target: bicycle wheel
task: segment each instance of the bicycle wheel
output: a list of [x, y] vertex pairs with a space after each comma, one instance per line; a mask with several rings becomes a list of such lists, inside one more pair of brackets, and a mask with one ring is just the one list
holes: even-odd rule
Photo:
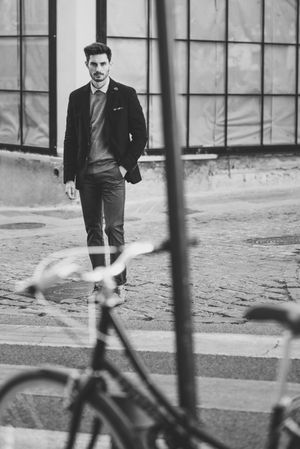
[[291, 403], [290, 403], [285, 412], [285, 414], [281, 428], [280, 435], [279, 449], [299, 449], [300, 445], [300, 396], [292, 399]]
[[[66, 394], [71, 378], [67, 372], [62, 370], [42, 369], [31, 369], [14, 376], [0, 387], [0, 449], [65, 449], [72, 416], [72, 412], [67, 407]], [[96, 440], [93, 449], [131, 449], [136, 448], [136, 443], [128, 422], [109, 397], [93, 395], [85, 404], [76, 439], [73, 449], [88, 449], [91, 440], [96, 417], [101, 424], [101, 433]]]

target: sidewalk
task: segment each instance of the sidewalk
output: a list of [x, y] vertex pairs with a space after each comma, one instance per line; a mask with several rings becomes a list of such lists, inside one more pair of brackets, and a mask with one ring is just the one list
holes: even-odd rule
[[[274, 395], [277, 365], [281, 355], [281, 330], [274, 325], [246, 323], [242, 315], [248, 306], [261, 302], [277, 303], [300, 300], [300, 278], [294, 254], [300, 247], [300, 185], [292, 189], [263, 189], [239, 193], [215, 194], [199, 193], [189, 194], [186, 199], [186, 213], [188, 236], [198, 237], [199, 245], [189, 250], [190, 284], [194, 330], [193, 335], [197, 401], [202, 420], [217, 437], [234, 448], [247, 449], [264, 447]], [[87, 304], [84, 298], [91, 290], [91, 285], [73, 282], [53, 287], [47, 296], [57, 316], [64, 310], [64, 316], [73, 321], [72, 328], [67, 331], [59, 322], [34, 300], [14, 293], [15, 282], [32, 274], [37, 263], [51, 252], [76, 245], [85, 245], [85, 233], [79, 205], [71, 207], [46, 209], [0, 209], [0, 338], [1, 368], [0, 383], [17, 372], [42, 364], [62, 365], [69, 368], [87, 367], [90, 359], [91, 351], [87, 333]], [[132, 262], [128, 271], [127, 302], [116, 310], [129, 330], [130, 339], [150, 372], [153, 380], [169, 397], [172, 403], [177, 404], [176, 349], [173, 329], [172, 292], [169, 255], [142, 256]], [[129, 191], [126, 213], [126, 238], [128, 243], [137, 240], [161, 241], [168, 236], [168, 216], [165, 198], [153, 188], [147, 198], [134, 198]], [[49, 412], [49, 398], [53, 399], [53, 391], [38, 390], [29, 402], [37, 405], [43, 432], [50, 432], [53, 427], [52, 418], [60, 409], [59, 394], [52, 403], [55, 414]], [[298, 340], [293, 348], [288, 388], [292, 396], [299, 393], [300, 348]], [[113, 338], [109, 347], [109, 355], [123, 372], [133, 380], [131, 368], [117, 342]]]
[[[294, 254], [300, 247], [300, 186], [293, 189], [272, 189], [265, 187], [258, 190], [224, 194], [202, 193], [189, 194], [186, 199], [187, 234], [199, 238], [199, 246], [190, 249], [190, 285], [194, 326], [196, 331], [255, 332], [254, 328], [243, 320], [243, 313], [247, 307], [259, 302], [280, 302], [290, 300], [300, 300], [300, 281]], [[0, 299], [1, 323], [10, 322], [19, 323], [40, 320], [47, 322], [51, 321], [33, 299], [14, 294], [15, 282], [31, 274], [39, 260], [54, 251], [69, 247], [85, 245], [85, 233], [79, 204], [61, 209], [21, 209], [0, 209]], [[132, 262], [128, 270], [127, 303], [118, 310], [128, 327], [139, 329], [173, 329], [172, 296], [169, 257], [165, 254], [141, 257]], [[137, 240], [150, 240], [158, 242], [168, 236], [168, 215], [164, 196], [149, 191], [149, 197], [136, 199], [129, 195], [126, 212], [126, 239], [128, 243]], [[87, 285], [71, 282], [65, 285], [53, 288], [50, 296], [52, 302], [60, 304], [69, 316], [85, 320], [87, 315], [87, 306], [82, 297], [87, 295], [91, 288]]]

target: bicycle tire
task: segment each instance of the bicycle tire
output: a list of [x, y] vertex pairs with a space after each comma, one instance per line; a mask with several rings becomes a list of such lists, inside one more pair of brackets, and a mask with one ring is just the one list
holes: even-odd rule
[[[70, 421], [72, 413], [63, 407], [63, 394], [72, 378], [67, 370], [57, 369], [29, 369], [12, 377], [3, 384], [0, 389], [0, 449], [54, 449], [64, 449], [67, 441]], [[85, 406], [85, 414], [82, 418], [80, 428], [73, 449], [80, 449], [88, 447], [91, 437], [91, 429], [89, 428], [95, 417], [99, 418], [106, 431], [105, 435], [101, 434], [93, 448], [133, 449], [137, 447], [135, 437], [129, 423], [108, 395], [94, 394], [92, 398], [87, 398]]]
[[279, 447], [282, 449], [298, 449], [300, 446], [300, 396], [295, 396], [290, 402], [286, 408], [280, 430], [280, 438]]

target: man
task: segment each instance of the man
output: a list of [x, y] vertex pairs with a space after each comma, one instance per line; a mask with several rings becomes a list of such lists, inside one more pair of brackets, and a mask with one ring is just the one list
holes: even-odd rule
[[[102, 43], [94, 43], [84, 48], [86, 59], [85, 63], [91, 79], [88, 84], [72, 92], [69, 98], [64, 146], [64, 178], [66, 194], [72, 201], [76, 196], [76, 189], [79, 190], [82, 209], [87, 235], [87, 246], [104, 246], [103, 225], [103, 214], [105, 221], [105, 232], [107, 236], [109, 245], [119, 246], [124, 244], [124, 220], [125, 182], [136, 183], [140, 181], [141, 177], [137, 162], [144, 149], [146, 142], [146, 126], [142, 109], [134, 89], [116, 82], [110, 78], [111, 60], [112, 54], [110, 48]], [[123, 303], [125, 299], [126, 270], [115, 278], [117, 284], [116, 293]], [[105, 264], [104, 255], [89, 254], [93, 268]], [[116, 255], [111, 255], [111, 264], [115, 259]]]

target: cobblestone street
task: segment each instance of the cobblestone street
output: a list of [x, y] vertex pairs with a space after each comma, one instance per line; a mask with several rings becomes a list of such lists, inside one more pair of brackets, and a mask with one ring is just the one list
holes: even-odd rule
[[[228, 194], [201, 194], [189, 195], [186, 199], [187, 208], [186, 213], [188, 234], [199, 239], [199, 246], [191, 248], [189, 254], [191, 295], [194, 325], [198, 330], [205, 326], [219, 324], [232, 326], [235, 332], [240, 332], [244, 325], [243, 313], [246, 307], [257, 302], [277, 302], [291, 300], [300, 300], [300, 282], [294, 252], [300, 248], [300, 188], [271, 190], [266, 188], [254, 191]], [[14, 294], [14, 286], [16, 281], [30, 275], [39, 260], [54, 251], [78, 245], [85, 245], [85, 235], [79, 206], [61, 209], [0, 209], [1, 234], [0, 241], [1, 260], [0, 265], [0, 306], [2, 315], [43, 316], [43, 311], [33, 299]], [[127, 302], [118, 311], [130, 327], [165, 329], [173, 322], [169, 255], [157, 255], [141, 257], [133, 261], [128, 269]], [[168, 219], [167, 208], [163, 197], [151, 195], [147, 199], [133, 200], [129, 197], [127, 205], [126, 234], [127, 242], [142, 240], [160, 241], [168, 236]], [[92, 286], [71, 282], [65, 285], [53, 288], [48, 297], [54, 302], [59, 303], [70, 316], [86, 317], [87, 307], [85, 298]]]

